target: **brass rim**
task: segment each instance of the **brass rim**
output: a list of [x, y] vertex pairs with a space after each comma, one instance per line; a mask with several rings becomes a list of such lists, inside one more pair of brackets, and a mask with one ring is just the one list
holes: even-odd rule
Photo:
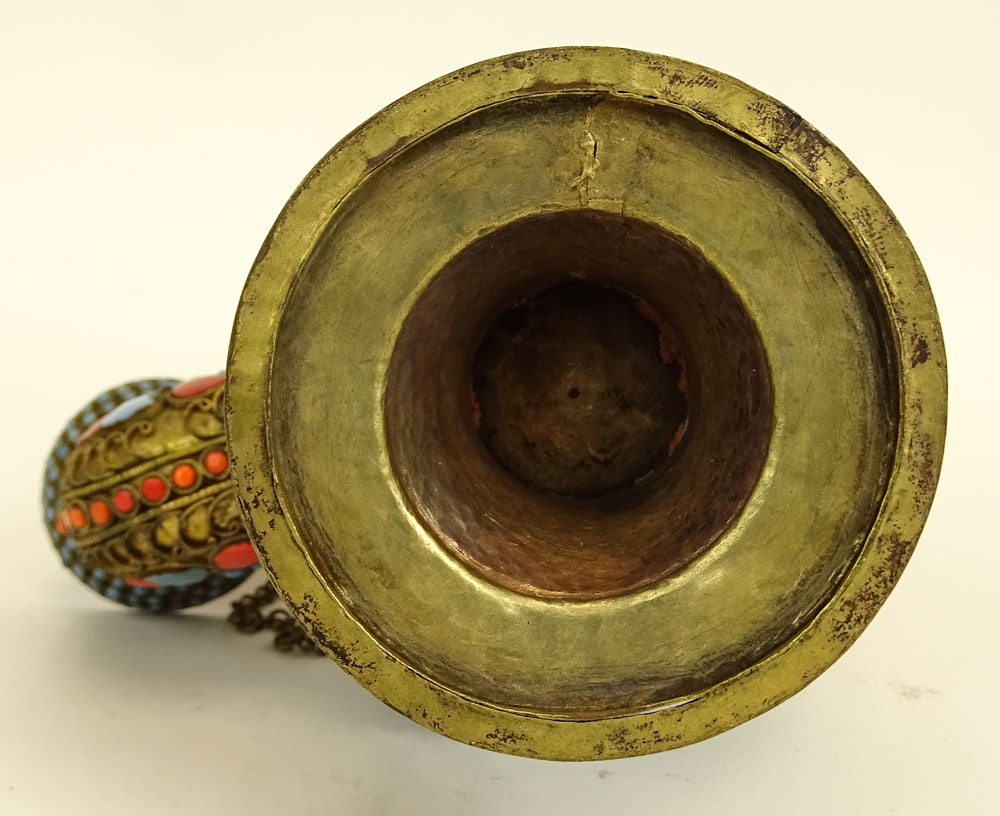
[[[352, 133], [319, 162], [289, 201], [264, 243], [248, 279], [236, 317], [227, 367], [227, 423], [237, 494], [261, 561], [301, 624], [344, 669], [379, 698], [416, 721], [450, 737], [497, 751], [555, 759], [584, 760], [650, 753], [702, 740], [756, 716], [802, 688], [829, 666], [857, 638], [895, 584], [911, 554], [930, 507], [943, 453], [946, 400], [945, 358], [934, 302], [919, 262], [901, 227], [870, 185], [835, 147], [788, 108], [729, 76], [671, 58], [618, 49], [561, 47], [488, 60], [437, 80], [394, 103]], [[420, 140], [479, 108], [529, 96], [583, 91], [606, 93], [680, 111], [746, 144], [787, 169], [812, 190], [847, 229], [877, 285], [876, 297], [891, 334], [899, 393], [896, 438], [887, 485], [877, 514], [853, 564], [833, 594], [793, 638], [748, 668], [701, 691], [621, 716], [574, 720], [484, 703], [434, 682], [388, 650], [340, 599], [303, 542], [300, 522], [282, 497], [272, 446], [272, 366], [280, 318], [294, 282], [343, 202], [370, 176]]]

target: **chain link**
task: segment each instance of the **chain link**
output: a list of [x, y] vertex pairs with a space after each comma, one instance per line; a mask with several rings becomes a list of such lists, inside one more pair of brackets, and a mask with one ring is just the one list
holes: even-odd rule
[[240, 632], [250, 634], [266, 630], [274, 632], [273, 645], [278, 651], [289, 652], [297, 650], [303, 653], [315, 655], [323, 655], [321, 651], [286, 610], [280, 607], [269, 612], [265, 611], [267, 607], [280, 602], [277, 594], [272, 585], [268, 582], [232, 603], [232, 611], [228, 618], [229, 622]]

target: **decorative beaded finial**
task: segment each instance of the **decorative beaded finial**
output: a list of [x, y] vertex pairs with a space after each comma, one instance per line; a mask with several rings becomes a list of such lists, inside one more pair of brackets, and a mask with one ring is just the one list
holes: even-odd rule
[[245, 532], [230, 477], [222, 412], [223, 374], [182, 382], [162, 379], [131, 382], [98, 396], [72, 419], [59, 438], [46, 465], [43, 495], [46, 528], [64, 564], [83, 582], [112, 601], [157, 613], [198, 605], [221, 595], [248, 578], [258, 561]]

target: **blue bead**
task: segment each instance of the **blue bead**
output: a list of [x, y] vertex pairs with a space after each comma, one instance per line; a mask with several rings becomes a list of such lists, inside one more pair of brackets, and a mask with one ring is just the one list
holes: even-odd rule
[[81, 419], [84, 424], [89, 426], [91, 424], [97, 419], [96, 413], [92, 411], [88, 411], [82, 415]]
[[69, 452], [69, 448], [66, 444], [62, 444], [56, 449], [56, 454], [60, 459], [64, 459]]
[[204, 579], [208, 574], [204, 568], [196, 567], [179, 572], [165, 573], [148, 576], [148, 580], [166, 586], [188, 586]]
[[83, 579], [85, 574], [85, 569], [81, 564], [77, 564], [72, 567], [72, 571], [78, 578]]
[[119, 588], [112, 586], [105, 591], [105, 596], [110, 599], [114, 601], [119, 601], [121, 598], [121, 591]]
[[153, 397], [147, 394], [134, 397], [127, 401], [122, 403], [105, 415], [102, 422], [102, 427], [107, 428], [119, 423], [132, 416], [139, 411], [153, 403]]
[[93, 575], [95, 579], [103, 580], [107, 577], [105, 571], [99, 568], [94, 570]]

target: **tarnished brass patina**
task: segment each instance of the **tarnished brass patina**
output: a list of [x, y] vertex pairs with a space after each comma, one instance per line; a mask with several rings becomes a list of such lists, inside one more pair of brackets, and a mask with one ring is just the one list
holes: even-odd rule
[[258, 558], [310, 641], [262, 588], [234, 606], [233, 622], [244, 631], [271, 629], [281, 649], [322, 649], [371, 692], [410, 718], [444, 735], [493, 750], [549, 759], [604, 759], [654, 752], [711, 737], [776, 705], [818, 676], [857, 638], [901, 576], [930, 508], [943, 452], [946, 404], [945, 357], [934, 303], [919, 260], [885, 203], [841, 152], [787, 107], [728, 76], [667, 57], [616, 49], [563, 47], [494, 59], [441, 78], [386, 108], [339, 143], [302, 182], [264, 242], [239, 302], [225, 377], [131, 383], [101, 395], [71, 420], [47, 461], [43, 500], [49, 534], [68, 568], [106, 598], [155, 612], [203, 603], [245, 579]]
[[932, 296], [914, 250], [883, 201], [838, 149], [787, 107], [728, 76], [670, 58], [615, 49], [561, 48], [489, 60], [433, 82], [388, 107], [343, 140], [309, 174], [279, 217], [254, 264], [237, 313], [227, 369], [228, 428], [239, 500], [262, 562], [296, 616], [325, 651], [373, 693], [414, 720], [455, 739], [500, 751], [556, 759], [611, 758], [657, 751], [713, 736], [768, 709], [816, 678], [858, 636], [901, 575], [929, 509], [942, 453], [945, 416], [945, 358]]

